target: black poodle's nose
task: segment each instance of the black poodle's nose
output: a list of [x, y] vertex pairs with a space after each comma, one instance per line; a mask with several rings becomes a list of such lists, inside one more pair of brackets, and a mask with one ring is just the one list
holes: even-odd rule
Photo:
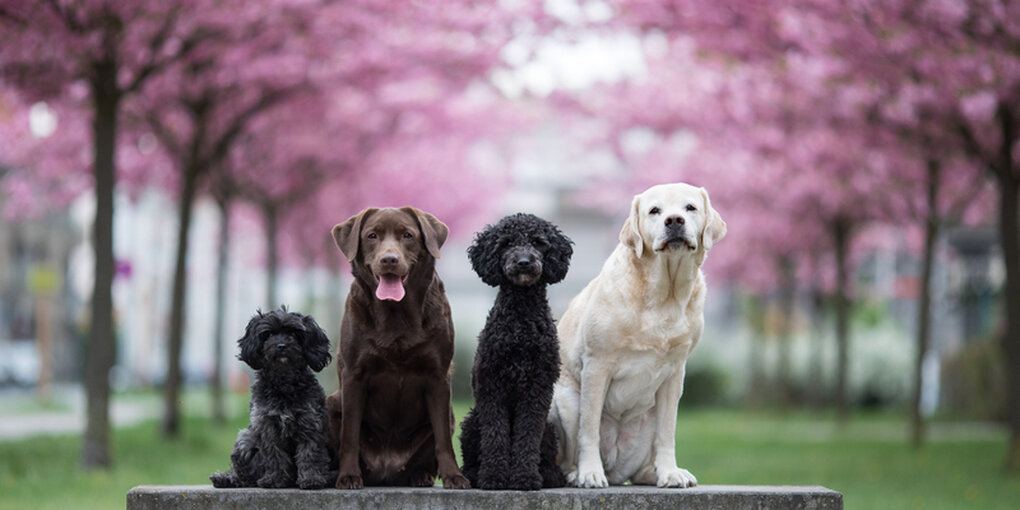
[[399, 262], [399, 258], [397, 254], [391, 253], [385, 253], [380, 258], [380, 262], [384, 265], [394, 265]]
[[521, 268], [529, 268], [533, 264], [533, 260], [529, 255], [524, 257], [520, 257], [517, 261], [517, 265]]
[[664, 219], [666, 227], [673, 226], [685, 225], [685, 219], [681, 216], [671, 216]]

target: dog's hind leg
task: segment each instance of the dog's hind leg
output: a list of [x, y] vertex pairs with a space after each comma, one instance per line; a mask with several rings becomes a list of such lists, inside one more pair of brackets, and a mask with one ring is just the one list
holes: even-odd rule
[[558, 446], [557, 427], [551, 423], [546, 423], [542, 436], [540, 447], [539, 471], [542, 477], [542, 488], [557, 488], [566, 486], [566, 478], [556, 461]]
[[472, 409], [467, 415], [461, 423], [461, 432], [460, 439], [462, 459], [461, 471], [469, 481], [473, 487], [478, 487], [478, 474], [480, 453], [479, 450], [480, 434], [477, 417]]
[[557, 461], [562, 472], [566, 474], [567, 483], [572, 485], [576, 483], [577, 477], [577, 467], [579, 420], [579, 405], [580, 395], [576, 390], [558, 382], [554, 386], [554, 392], [552, 404], [550, 409], [548, 421], [556, 427], [559, 433], [558, 438]]

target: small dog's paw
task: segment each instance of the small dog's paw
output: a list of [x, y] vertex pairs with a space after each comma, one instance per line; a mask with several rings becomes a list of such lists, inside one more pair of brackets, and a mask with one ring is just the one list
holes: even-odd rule
[[665, 487], [670, 488], [685, 488], [697, 486], [697, 480], [688, 470], [680, 468], [663, 472], [658, 474], [657, 481], [657, 486], [661, 488]]
[[283, 476], [265, 475], [256, 481], [257, 486], [261, 488], [285, 488], [293, 485]]
[[442, 476], [443, 486], [446, 489], [470, 489], [471, 485], [467, 478], [458, 473], [451, 476]]
[[315, 490], [322, 489], [328, 486], [328, 479], [322, 474], [316, 474], [312, 475], [308, 475], [300, 476], [297, 481], [297, 484], [300, 489], [309, 490]]
[[237, 481], [231, 472], [218, 472], [211, 475], [209, 478], [215, 488], [234, 488], [238, 486]]
[[603, 469], [585, 471], [579, 469], [576, 476], [577, 476], [576, 485], [583, 488], [603, 488], [608, 487], [609, 484]]
[[338, 489], [362, 489], [364, 485], [362, 477], [358, 475], [345, 475], [341, 474], [338, 478], [335, 487]]

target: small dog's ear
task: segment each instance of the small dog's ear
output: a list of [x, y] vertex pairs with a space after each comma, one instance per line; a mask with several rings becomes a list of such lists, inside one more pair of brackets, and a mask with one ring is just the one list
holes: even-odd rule
[[252, 317], [247, 326], [243, 337], [237, 341], [240, 351], [238, 358], [250, 366], [253, 370], [259, 370], [263, 367], [262, 358], [262, 342], [258, 334], [258, 324], [265, 318], [260, 310], [256, 315]]
[[633, 250], [638, 258], [642, 257], [644, 246], [644, 241], [641, 235], [640, 226], [640, 195], [634, 197], [631, 208], [631, 211], [621, 230], [619, 237], [621, 243]]
[[431, 214], [420, 210], [414, 207], [402, 207], [400, 210], [410, 214], [415, 217], [421, 230], [425, 246], [431, 256], [436, 259], [440, 259], [440, 249], [447, 239], [449, 232], [449, 228], [441, 221]]
[[550, 248], [543, 254], [543, 281], [548, 284], [553, 284], [563, 280], [567, 274], [573, 252], [572, 247], [573, 242], [554, 225], [547, 222], [546, 233], [547, 240], [550, 244]]
[[311, 316], [303, 316], [302, 323], [305, 329], [304, 337], [302, 341], [304, 354], [307, 363], [313, 371], [318, 372], [330, 363], [331, 359], [329, 338], [324, 331]]
[[378, 210], [377, 208], [366, 208], [359, 213], [349, 218], [342, 223], [335, 225], [331, 231], [335, 244], [348, 260], [353, 263], [357, 257], [361, 232], [361, 228], [364, 222], [370, 215]]
[[481, 232], [477, 233], [473, 242], [467, 251], [473, 269], [483, 282], [494, 287], [499, 286], [505, 282], [500, 254], [502, 249], [500, 242], [498, 226], [487, 225]]
[[704, 203], [704, 209], [706, 213], [706, 222], [702, 232], [701, 246], [707, 251], [726, 234], [727, 227], [720, 215], [712, 206], [707, 192], [704, 188], [700, 188]]

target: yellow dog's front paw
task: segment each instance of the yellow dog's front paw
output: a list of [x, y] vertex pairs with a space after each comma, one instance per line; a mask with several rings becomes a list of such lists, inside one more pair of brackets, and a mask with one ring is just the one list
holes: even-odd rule
[[659, 473], [657, 479], [657, 486], [669, 488], [685, 488], [697, 486], [697, 480], [688, 470], [680, 468], [675, 469]]

